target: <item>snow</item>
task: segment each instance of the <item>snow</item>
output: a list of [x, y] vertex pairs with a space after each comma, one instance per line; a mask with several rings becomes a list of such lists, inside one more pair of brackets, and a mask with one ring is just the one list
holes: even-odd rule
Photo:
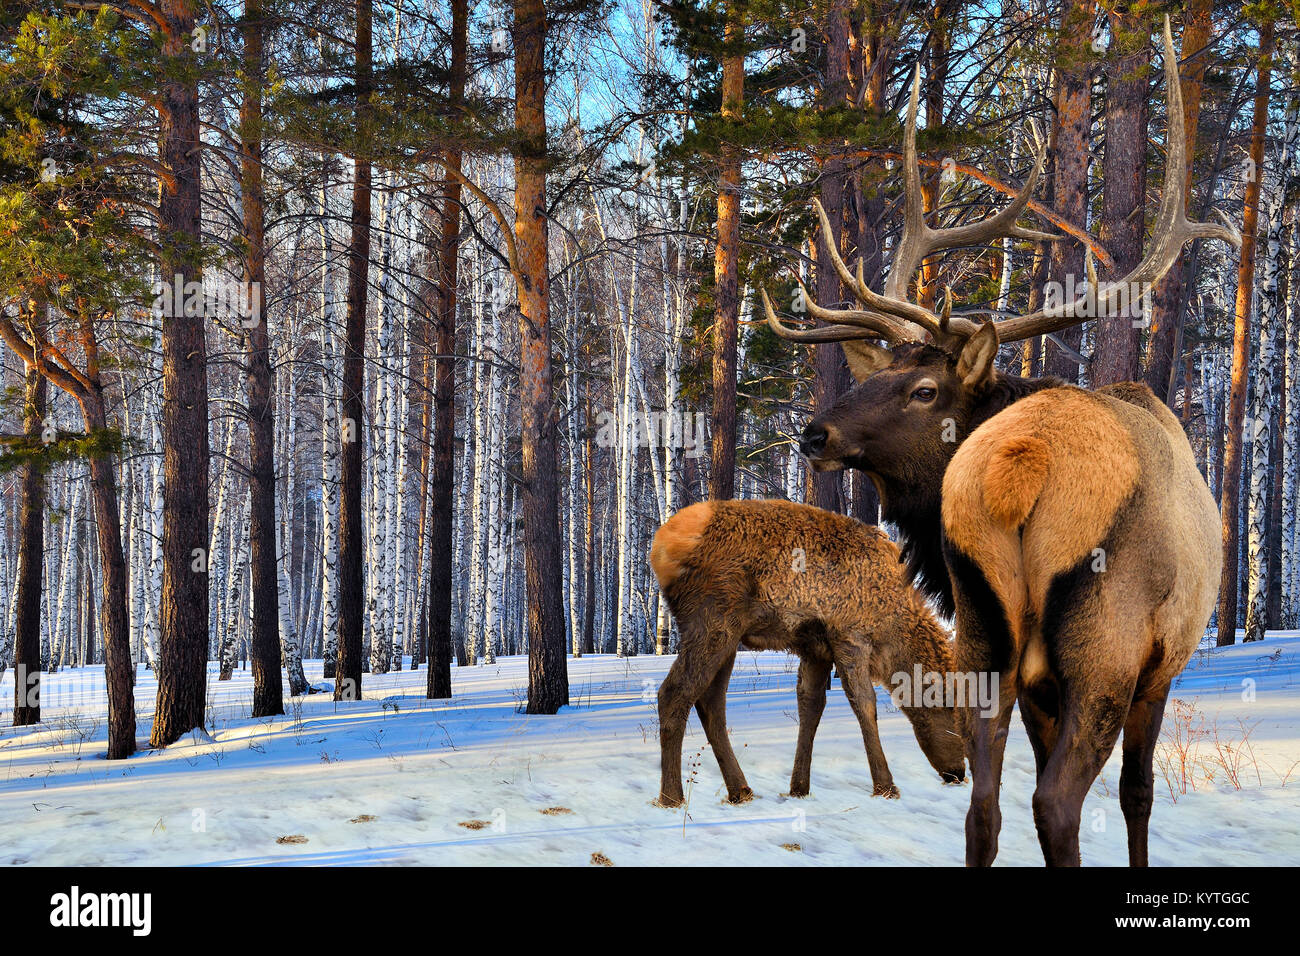
[[[103, 676], [99, 667], [45, 676], [46, 722], [34, 728], [0, 727], [0, 863], [16, 865], [507, 864], [591, 865], [595, 853], [616, 865], [960, 865], [970, 785], [944, 786], [922, 757], [907, 723], [880, 691], [880, 736], [902, 800], [873, 799], [859, 728], [836, 681], [816, 740], [809, 799], [785, 798], [795, 746], [795, 659], [782, 654], [741, 652], [731, 680], [727, 711], [733, 745], [757, 799], [731, 807], [701, 728], [692, 714], [684, 749], [687, 810], [656, 808], [659, 770], [655, 692], [673, 658], [595, 655], [569, 661], [572, 704], [556, 716], [525, 716], [526, 658], [500, 658], [493, 665], [453, 669], [453, 700], [426, 701], [424, 670], [364, 676], [365, 701], [336, 705], [327, 693], [301, 698], [283, 718], [252, 720], [249, 672], [222, 683], [210, 672], [208, 733], [119, 762], [106, 762]], [[1282, 632], [1261, 643], [1198, 651], [1172, 691], [1189, 720], [1179, 722], [1168, 708], [1160, 756], [1178, 764], [1172, 739], [1194, 729], [1186, 794], [1157, 767], [1151, 846], [1152, 865], [1297, 865], [1300, 850], [1300, 632]], [[1012, 723], [1003, 779], [999, 865], [1042, 865], [1030, 809], [1035, 763], [1018, 717]], [[1117, 793], [1120, 764], [1118, 747], [1084, 806], [1081, 848], [1085, 865], [1126, 865], [1126, 836]], [[144, 671], [136, 688], [140, 742], [147, 743], [155, 684]], [[12, 674], [0, 685], [0, 714], [12, 714]], [[321, 662], [309, 661], [308, 679], [321, 687]], [[1239, 760], [1238, 786], [1222, 769]]]

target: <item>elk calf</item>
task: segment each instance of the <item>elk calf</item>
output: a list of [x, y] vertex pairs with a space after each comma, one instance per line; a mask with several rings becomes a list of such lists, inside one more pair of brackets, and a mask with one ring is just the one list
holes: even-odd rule
[[[732, 804], [753, 798], [728, 740], [725, 718], [725, 694], [738, 647], [791, 651], [800, 657], [797, 687], [799, 722], [798, 743], [789, 794], [808, 795], [812, 742], [824, 708], [831, 667], [835, 666], [862, 730], [875, 795], [898, 797], [878, 737], [874, 682], [889, 684], [898, 673], [951, 673], [951, 651], [947, 636], [918, 594], [904, 582], [897, 548], [878, 530], [836, 513], [783, 501], [710, 501], [689, 506], [674, 514], [655, 534], [650, 561], [682, 635], [678, 656], [658, 694], [662, 767], [660, 805], [674, 807], [682, 804], [681, 761], [683, 736], [691, 705], [695, 706], [725, 781]], [[946, 782], [959, 782], [964, 778], [963, 748], [951, 706], [904, 706], [923, 753]]]

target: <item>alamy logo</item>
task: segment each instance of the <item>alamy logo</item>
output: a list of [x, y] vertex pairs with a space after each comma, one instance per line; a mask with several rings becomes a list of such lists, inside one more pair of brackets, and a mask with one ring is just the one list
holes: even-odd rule
[[51, 897], [50, 925], [58, 928], [99, 927], [129, 927], [137, 937], [150, 935], [151, 929], [151, 893], [82, 893], [77, 885], [73, 885], [68, 893], [58, 893]]
[[256, 328], [261, 322], [261, 306], [260, 283], [229, 282], [218, 278], [207, 289], [201, 281], [186, 281], [181, 273], [176, 273], [170, 281], [159, 281], [154, 284], [152, 310], [155, 318], [204, 317], [229, 316], [237, 319], [244, 328]]
[[1077, 281], [1075, 275], [1071, 273], [1066, 275], [1063, 282], [1055, 280], [1044, 283], [1044, 307], [1048, 309], [1059, 308], [1066, 304], [1079, 301], [1074, 314], [1081, 318], [1126, 318], [1142, 322], [1151, 309], [1152, 284], [1148, 283], [1101, 283], [1096, 290], [1086, 281]]
[[[706, 449], [705, 418], [702, 412], [693, 415], [687, 412], [651, 411], [640, 415], [634, 414], [628, 426], [632, 447], [682, 449], [686, 458], [702, 457]], [[617, 447], [620, 435], [620, 423], [617, 415], [610, 411], [601, 411], [596, 418], [597, 431], [596, 444], [603, 448]]]
[[912, 672], [897, 672], [891, 678], [892, 689], [889, 695], [898, 708], [941, 707], [961, 707], [978, 708], [981, 715], [987, 718], [997, 715], [999, 674], [992, 672], [946, 672], [924, 671], [918, 662]]

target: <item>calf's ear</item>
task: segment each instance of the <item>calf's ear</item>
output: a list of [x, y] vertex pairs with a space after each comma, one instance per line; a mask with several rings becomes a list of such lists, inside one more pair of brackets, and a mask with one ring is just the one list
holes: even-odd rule
[[985, 321], [981, 328], [967, 340], [958, 359], [956, 373], [964, 388], [978, 392], [982, 391], [995, 384], [997, 373], [994, 365], [999, 343], [996, 327], [992, 321]]
[[847, 359], [850, 370], [856, 380], [860, 383], [892, 363], [894, 355], [887, 349], [861, 340], [848, 340], [841, 343]]

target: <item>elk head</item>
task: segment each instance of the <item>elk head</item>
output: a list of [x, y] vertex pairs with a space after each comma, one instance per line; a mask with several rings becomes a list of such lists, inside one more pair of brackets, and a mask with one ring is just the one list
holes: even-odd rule
[[[1144, 260], [1117, 282], [1098, 283], [1089, 249], [1087, 291], [1081, 298], [1015, 317], [979, 322], [953, 314], [950, 292], [938, 314], [907, 300], [909, 282], [926, 257], [942, 250], [982, 245], [1004, 237], [1050, 241], [1061, 237], [1017, 225], [1044, 165], [1045, 149], [1040, 151], [1029, 179], [1011, 204], [989, 219], [949, 228], [931, 228], [925, 221], [915, 137], [920, 77], [918, 68], [912, 87], [903, 145], [904, 225], [882, 293], [875, 293], [864, 280], [861, 259], [854, 275], [845, 265], [833, 243], [826, 243], [832, 265], [860, 307], [851, 309], [825, 309], [804, 295], [810, 317], [827, 324], [800, 330], [781, 324], [765, 291], [762, 296], [769, 326], [784, 339], [809, 343], [842, 342], [858, 387], [815, 416], [803, 431], [799, 448], [817, 471], [853, 467], [869, 473], [881, 492], [886, 517], [899, 521], [898, 510], [934, 510], [947, 462], [972, 428], [1027, 392], [1057, 384], [1057, 380], [1026, 380], [999, 374], [993, 365], [999, 344], [1047, 334], [1082, 322], [1091, 317], [1112, 315], [1133, 289], [1147, 289], [1169, 271], [1188, 240], [1215, 237], [1239, 246], [1240, 233], [1223, 218], [1222, 224], [1195, 223], [1186, 218], [1183, 187], [1187, 166], [1181, 88], [1168, 17], [1164, 20], [1164, 66], [1169, 91], [1165, 189]], [[833, 235], [826, 211], [814, 201], [824, 235]]]

